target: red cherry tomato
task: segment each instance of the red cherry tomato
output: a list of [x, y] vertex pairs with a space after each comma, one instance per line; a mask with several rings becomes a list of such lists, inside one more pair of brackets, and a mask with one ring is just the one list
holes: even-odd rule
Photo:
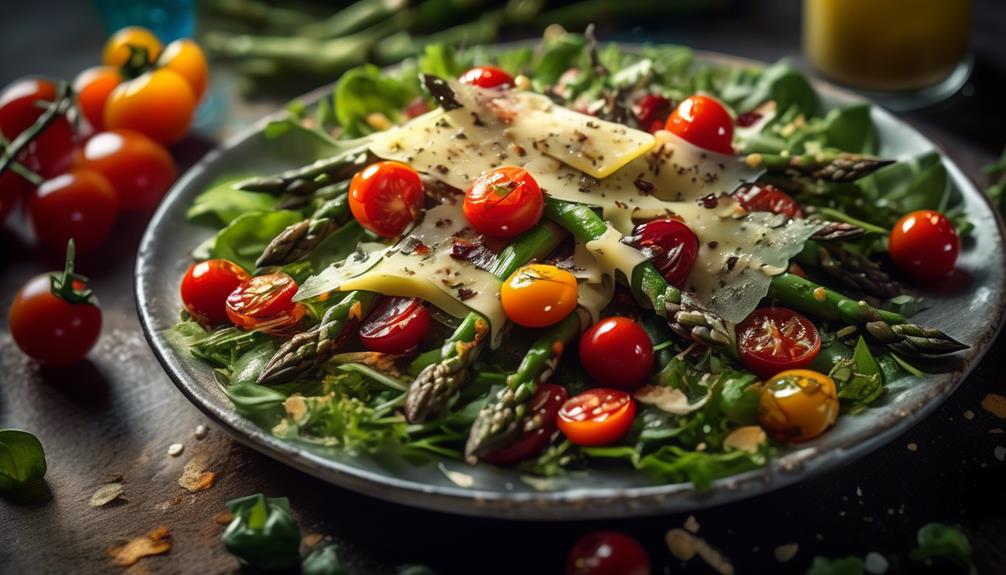
[[465, 195], [463, 211], [472, 228], [478, 232], [489, 236], [501, 238], [512, 238], [529, 229], [539, 222], [544, 209], [544, 198], [537, 183], [527, 170], [519, 167], [501, 167], [485, 173], [476, 179]]
[[213, 259], [194, 263], [190, 266], [183, 277], [180, 287], [180, 295], [186, 311], [201, 324], [208, 326], [223, 324], [228, 322], [227, 302], [228, 296], [250, 277], [243, 269], [229, 260]]
[[736, 193], [737, 198], [743, 208], [749, 211], [760, 212], [769, 212], [799, 218], [804, 217], [804, 213], [798, 203], [790, 196], [778, 188], [768, 184], [753, 183], [742, 185]]
[[304, 313], [303, 305], [291, 301], [298, 289], [296, 282], [284, 272], [276, 272], [253, 277], [242, 282], [226, 299], [226, 313], [231, 322], [238, 327], [247, 330], [257, 329], [269, 333], [280, 333], [300, 321]]
[[390, 161], [382, 161], [371, 165], [356, 173], [351, 182], [349, 192], [349, 205], [356, 220], [365, 228], [383, 237], [397, 237], [418, 217], [425, 198], [424, 186], [418, 173], [406, 164]]
[[653, 263], [668, 282], [676, 287], [683, 288], [687, 280], [698, 255], [699, 245], [697, 235], [683, 222], [673, 219], [657, 219], [637, 226], [625, 241], [650, 256]]
[[497, 450], [480, 458], [490, 463], [503, 466], [510, 465], [535, 457], [548, 445], [557, 427], [556, 419], [561, 406], [568, 400], [568, 393], [566, 389], [558, 385], [550, 384], [540, 384], [536, 390], [529, 404], [530, 413], [540, 418], [541, 426], [531, 431], [525, 431], [510, 445]]
[[26, 198], [33, 188], [33, 185], [22, 177], [8, 169], [0, 173], [0, 224], [2, 224], [17, 204], [22, 198]]
[[127, 211], [147, 211], [155, 208], [176, 178], [177, 170], [174, 161], [166, 149], [143, 134], [126, 130], [114, 130], [97, 134], [88, 139], [76, 158], [76, 165], [99, 172], [111, 182], [119, 198], [120, 207]]
[[665, 128], [683, 139], [701, 148], [724, 154], [733, 154], [732, 141], [734, 125], [733, 120], [723, 105], [713, 98], [701, 95], [694, 95], [683, 100], [674, 110], [668, 120]]
[[567, 561], [565, 575], [651, 575], [651, 564], [647, 551], [633, 538], [620, 532], [610, 531], [595, 531], [582, 536], [571, 548]]
[[931, 282], [947, 276], [954, 270], [960, 250], [960, 241], [952, 225], [944, 215], [932, 210], [920, 210], [906, 215], [897, 222], [891, 232], [888, 244], [890, 256], [899, 269], [921, 282]]
[[595, 388], [586, 391], [566, 401], [559, 412], [557, 422], [559, 428], [572, 443], [583, 446], [597, 446], [608, 445], [617, 441], [631, 428], [636, 410], [635, 402], [627, 392], [621, 390], [606, 388]]
[[652, 343], [644, 330], [633, 320], [622, 317], [611, 317], [602, 320], [590, 327], [581, 337], [579, 346], [580, 362], [592, 378], [604, 385], [625, 389], [632, 389], [644, 383], [652, 369], [654, 359]]
[[747, 368], [760, 377], [766, 378], [782, 371], [801, 368], [811, 363], [820, 351], [821, 342], [818, 330], [810, 320], [790, 309], [779, 307], [756, 309], [736, 327], [737, 343], [743, 362]]
[[477, 86], [481, 88], [510, 88], [514, 86], [514, 77], [499, 68], [488, 66], [483, 66], [470, 69], [460, 76], [460, 82], [463, 84], [468, 84]]
[[662, 96], [655, 94], [647, 94], [638, 100], [635, 107], [635, 114], [639, 127], [652, 133], [664, 128], [665, 123], [669, 116], [672, 110], [672, 102], [668, 99]]
[[[43, 106], [56, 100], [57, 88], [52, 82], [43, 79], [31, 78], [17, 81], [8, 85], [0, 95], [0, 131], [7, 140], [12, 140], [24, 131], [31, 127], [44, 112]], [[53, 177], [60, 174], [70, 166], [75, 140], [73, 129], [65, 117], [54, 118], [50, 125], [33, 139], [18, 155], [17, 160], [29, 169], [45, 178]]]
[[83, 254], [101, 246], [110, 234], [118, 215], [118, 198], [112, 186], [105, 177], [94, 171], [78, 168], [42, 183], [33, 193], [28, 202], [28, 214], [38, 238], [48, 248], [59, 251], [64, 250], [69, 239], [74, 239], [77, 250]]
[[73, 84], [77, 97], [78, 107], [82, 115], [95, 133], [104, 130], [104, 110], [106, 101], [111, 93], [122, 81], [122, 77], [116, 68], [105, 66], [96, 66], [85, 70], [76, 77]]
[[359, 330], [359, 337], [364, 346], [371, 351], [393, 354], [402, 354], [411, 352], [420, 344], [428, 331], [430, 323], [430, 315], [420, 299], [414, 298], [394, 297], [386, 300], [368, 317]]
[[[38, 275], [26, 283], [15, 297], [9, 312], [9, 322], [10, 332], [16, 344], [25, 354], [42, 363], [61, 365], [72, 363], [84, 357], [96, 343], [101, 331], [102, 315], [96, 301], [87, 289], [85, 277], [72, 275], [72, 250], [71, 246], [67, 266], [69, 272]], [[67, 277], [67, 286], [57, 282], [53, 285], [52, 275], [62, 278]]]

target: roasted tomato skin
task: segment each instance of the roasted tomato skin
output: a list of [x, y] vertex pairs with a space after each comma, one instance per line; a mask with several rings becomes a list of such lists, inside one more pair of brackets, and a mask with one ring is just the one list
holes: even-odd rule
[[460, 76], [460, 83], [474, 85], [481, 88], [510, 88], [514, 86], [514, 78], [508, 73], [499, 68], [488, 66], [482, 66], [469, 69]]
[[485, 173], [478, 178], [466, 192], [463, 207], [466, 218], [474, 230], [488, 236], [500, 238], [512, 238], [530, 229], [540, 221], [544, 210], [544, 197], [536, 181], [527, 170], [519, 167], [501, 167]]
[[423, 184], [419, 175], [414, 169], [403, 163], [391, 161], [382, 161], [370, 165], [355, 174], [351, 182], [349, 192], [349, 204], [352, 213], [361, 226], [383, 237], [390, 238], [399, 236], [418, 217], [423, 206], [425, 195]]
[[519, 268], [503, 283], [500, 294], [502, 306], [509, 319], [520, 325], [527, 327], [544, 327], [559, 322], [575, 309], [578, 295], [578, 289], [576, 278], [568, 272], [551, 265], [543, 264], [531, 264]]
[[624, 239], [627, 244], [637, 248], [651, 257], [651, 262], [670, 284], [680, 288], [684, 288], [699, 253], [699, 241], [697, 236], [685, 223], [675, 219], [657, 219], [636, 226], [631, 235]]
[[834, 424], [839, 412], [839, 403], [835, 382], [828, 376], [814, 371], [803, 369], [796, 369], [778, 373], [764, 384], [761, 390], [758, 411], [760, 424], [771, 437], [782, 442], [803, 442], [817, 437]]
[[603, 385], [623, 389], [633, 389], [644, 383], [649, 376], [654, 362], [653, 346], [647, 334], [638, 323], [626, 317], [609, 317], [602, 320], [587, 329], [580, 339], [579, 350], [581, 364], [592, 378]]
[[302, 319], [304, 312], [304, 306], [292, 300], [298, 289], [296, 282], [284, 272], [273, 273], [252, 277], [244, 281], [227, 297], [226, 304], [227, 316], [235, 326], [247, 330], [260, 329], [267, 333], [282, 333]]
[[650, 559], [645, 549], [633, 538], [618, 531], [595, 531], [582, 536], [570, 550], [567, 561], [565, 575], [650, 575], [651, 571]]
[[796, 218], [804, 218], [804, 212], [798, 203], [790, 196], [778, 188], [769, 184], [751, 183], [743, 185], [735, 194], [742, 207], [750, 211], [774, 213]]
[[598, 446], [609, 445], [617, 441], [628, 432], [632, 425], [636, 411], [635, 401], [625, 391], [607, 388], [594, 388], [586, 391], [566, 401], [559, 412], [557, 421], [560, 430], [574, 444], [584, 446]]
[[756, 309], [736, 327], [737, 345], [743, 362], [748, 369], [763, 378], [771, 377], [779, 372], [801, 368], [811, 363], [820, 352], [821, 342], [818, 330], [810, 320], [798, 313], [787, 308], [778, 307]]
[[734, 151], [732, 145], [734, 122], [726, 108], [714, 98], [702, 95], [693, 95], [682, 101], [673, 111], [667, 121], [665, 129], [696, 146], [722, 154], [732, 155]]
[[896, 266], [917, 281], [924, 283], [934, 282], [949, 275], [955, 268], [960, 251], [960, 240], [950, 221], [942, 213], [932, 210], [920, 210], [903, 216], [893, 227], [888, 241], [889, 253]]
[[420, 299], [414, 298], [393, 297], [387, 299], [375, 309], [362, 325], [359, 331], [360, 340], [368, 350], [387, 354], [403, 354], [411, 352], [421, 343], [429, 329], [430, 323], [430, 315]]
[[514, 443], [481, 457], [481, 459], [493, 464], [502, 466], [511, 465], [537, 456], [549, 443], [557, 428], [556, 418], [561, 407], [568, 398], [568, 391], [563, 387], [558, 385], [545, 383], [538, 386], [529, 404], [529, 412], [540, 418], [541, 425], [530, 431], [523, 431]]
[[186, 311], [202, 325], [211, 326], [228, 323], [227, 302], [228, 296], [251, 276], [239, 266], [226, 259], [213, 259], [191, 264], [183, 277], [180, 287], [180, 295]]

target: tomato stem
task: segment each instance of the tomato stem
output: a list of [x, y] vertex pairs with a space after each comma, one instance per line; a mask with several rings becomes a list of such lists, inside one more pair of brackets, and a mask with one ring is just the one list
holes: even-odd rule
[[121, 67], [119, 71], [122, 76], [127, 79], [134, 79], [149, 71], [154, 68], [154, 62], [151, 60], [149, 51], [145, 46], [130, 44], [125, 45], [130, 51], [129, 57]]
[[[88, 280], [85, 276], [74, 273], [75, 245], [74, 241], [71, 237], [67, 245], [65, 266], [61, 274], [55, 273], [50, 274], [50, 290], [53, 295], [71, 304], [83, 304], [96, 305], [92, 290], [86, 285]], [[77, 288], [74, 284], [79, 282], [82, 287]]]
[[11, 141], [2, 147], [2, 153], [0, 153], [0, 174], [9, 168], [16, 173], [27, 179], [32, 180], [29, 176], [39, 177], [22, 166], [16, 165], [15, 159], [23, 149], [60, 116], [65, 116], [73, 107], [73, 93], [71, 87], [62, 81], [57, 89], [57, 96], [54, 101], [45, 106], [45, 110], [38, 118], [33, 125], [19, 134]]

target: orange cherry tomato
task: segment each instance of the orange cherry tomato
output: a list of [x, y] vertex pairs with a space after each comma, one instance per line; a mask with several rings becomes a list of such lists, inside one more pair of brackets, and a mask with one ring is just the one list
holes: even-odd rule
[[724, 154], [734, 154], [732, 143], [734, 123], [730, 115], [722, 104], [712, 97], [701, 95], [694, 95], [683, 100], [673, 111], [667, 121], [665, 128], [685, 140], [701, 148]]
[[636, 411], [635, 402], [627, 392], [621, 390], [604, 388], [594, 388], [586, 391], [566, 401], [558, 413], [558, 428], [572, 443], [583, 446], [597, 446], [608, 445], [617, 441], [631, 428]]
[[155, 61], [164, 47], [157, 37], [149, 30], [141, 27], [132, 26], [121, 29], [112, 35], [106, 42], [103, 52], [102, 63], [117, 69], [127, 62], [131, 55], [130, 46], [146, 48], [148, 56], [148, 61]]
[[257, 329], [269, 333], [279, 333], [299, 322], [305, 311], [303, 305], [292, 301], [298, 289], [296, 282], [285, 272], [275, 272], [269, 274], [252, 277], [242, 282], [226, 299], [226, 310], [228, 318], [238, 327], [247, 330]]
[[104, 113], [105, 105], [111, 93], [122, 81], [122, 77], [116, 68], [105, 66], [96, 66], [83, 71], [74, 79], [73, 88], [76, 93], [79, 110], [95, 133], [104, 130]]
[[94, 170], [105, 176], [112, 184], [119, 198], [120, 208], [129, 211], [146, 211], [154, 208], [175, 180], [177, 169], [171, 156], [165, 148], [142, 134], [126, 130], [116, 130], [97, 134], [89, 138], [78, 154], [75, 162], [77, 166]]
[[811, 363], [820, 351], [821, 341], [818, 330], [810, 320], [798, 313], [787, 308], [775, 307], [755, 310], [736, 327], [737, 345], [743, 362], [748, 369], [764, 379], [782, 371], [801, 368]]
[[74, 240], [78, 252], [85, 253], [100, 247], [108, 237], [118, 217], [118, 198], [114, 189], [107, 179], [95, 171], [80, 168], [76, 168], [64, 174], [43, 182], [32, 194], [28, 202], [28, 214], [39, 241], [50, 249], [62, 252], [70, 239]]
[[539, 264], [529, 264], [518, 269], [503, 283], [500, 294], [502, 307], [509, 318], [517, 324], [527, 327], [543, 327], [556, 323], [564, 318], [575, 309], [577, 303], [578, 289], [576, 278], [572, 274], [553, 265]]
[[190, 86], [197, 101], [201, 99], [208, 82], [208, 70], [207, 61], [204, 53], [197, 43], [190, 39], [180, 39], [169, 43], [157, 60], [157, 66], [177, 72]]
[[403, 163], [391, 161], [381, 161], [366, 167], [354, 175], [349, 188], [349, 206], [356, 220], [365, 228], [381, 236], [390, 238], [398, 236], [419, 216], [425, 197], [424, 187], [419, 175], [414, 169]]
[[508, 73], [499, 68], [488, 66], [471, 68], [461, 75], [459, 79], [462, 84], [468, 84], [477, 86], [483, 88], [509, 88], [514, 86], [514, 78]]
[[768, 434], [778, 441], [789, 442], [798, 442], [810, 440], [818, 436], [830, 427], [837, 419], [840, 407], [835, 382], [828, 376], [812, 370], [797, 369], [782, 372], [769, 379], [761, 390], [759, 404], [759, 422]]
[[175, 71], [166, 67], [149, 71], [116, 87], [109, 96], [104, 110], [104, 121], [107, 129], [130, 129], [144, 134], [164, 145], [169, 145], [181, 139], [188, 130], [197, 102], [193, 90], [187, 81]]
[[538, 184], [528, 171], [519, 167], [501, 167], [485, 173], [478, 177], [466, 192], [463, 207], [464, 214], [471, 225], [477, 232], [493, 237], [504, 238], [512, 238], [534, 226], [542, 217], [544, 206], [544, 199]]
[[920, 210], [906, 215], [899, 220], [892, 229], [888, 243], [890, 256], [899, 269], [921, 282], [930, 282], [938, 280], [948, 275], [954, 270], [960, 250], [960, 241], [950, 221], [941, 213], [931, 210]]
[[210, 326], [226, 323], [229, 319], [227, 308], [227, 299], [241, 284], [250, 278], [249, 274], [235, 263], [224, 259], [212, 259], [192, 264], [183, 277], [180, 287], [180, 295], [186, 311], [201, 324]]

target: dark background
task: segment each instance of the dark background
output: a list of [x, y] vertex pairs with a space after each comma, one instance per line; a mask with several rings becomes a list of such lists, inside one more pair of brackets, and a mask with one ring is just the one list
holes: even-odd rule
[[[393, 505], [349, 492], [292, 470], [230, 440], [177, 392], [146, 346], [136, 318], [132, 292], [133, 256], [147, 216], [131, 215], [121, 222], [111, 243], [79, 262], [78, 270], [89, 276], [104, 308], [104, 335], [87, 362], [66, 370], [42, 370], [15, 349], [4, 322], [0, 322], [0, 427], [20, 427], [37, 434], [47, 449], [49, 501], [0, 501], [0, 573], [118, 572], [106, 553], [109, 546], [163, 525], [171, 529], [174, 545], [169, 554], [142, 560], [131, 573], [210, 573], [234, 571], [238, 563], [218, 544], [221, 527], [212, 521], [227, 499], [257, 492], [289, 497], [305, 531], [334, 536], [355, 573], [387, 573], [403, 563], [426, 563], [442, 573], [559, 573], [571, 542], [590, 529], [619, 529], [635, 535], [649, 550], [657, 573], [712, 573], [698, 558], [684, 566], [668, 553], [663, 534], [685, 522], [686, 516], [569, 523], [500, 522], [444, 515]], [[994, 448], [1006, 445], [1006, 422], [979, 407], [987, 393], [1006, 394], [1000, 365], [1006, 346], [1001, 338], [962, 387], [923, 423], [875, 453], [816, 479], [747, 501], [696, 513], [703, 537], [729, 557], [740, 573], [803, 573], [815, 555], [832, 557], [880, 552], [891, 564], [891, 572], [939, 572], [908, 560], [918, 528], [931, 520], [959, 524], [971, 540], [979, 573], [1006, 573], [1006, 462], [995, 459]], [[986, 184], [979, 168], [999, 154], [1003, 145], [1006, 68], [1006, 5], [992, 0], [976, 3], [974, 38], [975, 72], [963, 91], [944, 103], [904, 116], [946, 150], [981, 187]], [[104, 32], [88, 3], [47, 1], [5, 2], [0, 20], [0, 85], [27, 74], [68, 78], [99, 61]], [[800, 2], [781, 0], [756, 3], [737, 2], [715, 17], [691, 17], [639, 26], [601, 26], [601, 39], [670, 41], [762, 60], [799, 56]], [[191, 163], [233, 129], [283, 104], [279, 98], [241, 98], [236, 80], [223, 69], [214, 69], [213, 97], [223, 100], [222, 112], [204, 133], [192, 136], [172, 149], [181, 166]], [[0, 309], [6, 310], [18, 287], [34, 274], [60, 267], [60, 257], [38, 250], [15, 214], [0, 230]], [[184, 464], [196, 457], [219, 476], [215, 487], [192, 495], [176, 485]], [[125, 500], [100, 510], [86, 503], [96, 488], [119, 475], [125, 480]], [[787, 543], [799, 543], [797, 557], [785, 564], [777, 563], [772, 550]], [[186, 444], [182, 457], [167, 457], [167, 447], [176, 441]], [[192, 435], [198, 424], [209, 425], [209, 437], [197, 442]]]

